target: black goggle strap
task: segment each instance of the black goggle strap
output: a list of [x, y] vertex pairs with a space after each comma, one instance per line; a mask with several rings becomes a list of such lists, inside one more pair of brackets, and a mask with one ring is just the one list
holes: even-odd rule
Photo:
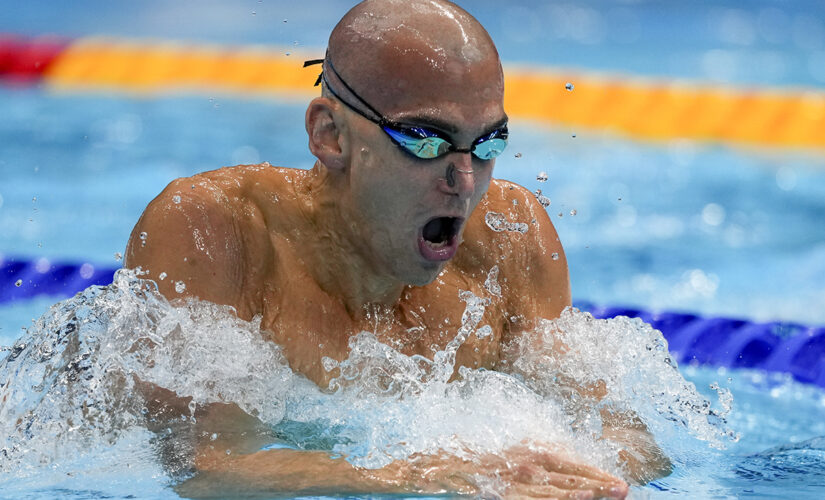
[[[307, 67], [312, 65], [323, 64], [324, 60], [325, 59], [315, 59], [313, 60], [308, 60], [303, 63], [303, 67]], [[323, 71], [322, 71], [317, 78], [313, 86], [317, 86], [322, 82], [323, 78]]]
[[316, 86], [323, 82], [328, 90], [340, 101], [348, 107], [365, 118], [382, 126], [393, 124], [387, 119], [377, 110], [356, 93], [354, 89], [346, 82], [336, 70], [328, 56], [328, 51], [324, 59], [309, 60], [304, 62], [304, 67], [316, 64], [326, 63], [326, 65], [332, 72], [348, 92], [376, 116], [372, 118], [359, 109], [353, 106], [341, 98], [339, 94], [333, 90], [327, 78], [326, 72], [322, 71], [315, 83]]

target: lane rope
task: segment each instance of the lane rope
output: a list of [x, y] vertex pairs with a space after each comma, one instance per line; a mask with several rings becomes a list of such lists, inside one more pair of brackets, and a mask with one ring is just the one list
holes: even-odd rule
[[[599, 75], [576, 70], [513, 66], [505, 68], [505, 108], [512, 117], [535, 120], [573, 128], [608, 132], [648, 141], [683, 139], [753, 145], [825, 150], [825, 91], [820, 88], [773, 89], [769, 88], [742, 88], [627, 76]], [[221, 92], [268, 97], [290, 96], [308, 99], [316, 95], [317, 68], [303, 69], [303, 60], [317, 57], [319, 53], [299, 53], [291, 49], [262, 46], [224, 47], [165, 41], [139, 40], [105, 37], [88, 37], [70, 40], [0, 36], [0, 79], [9, 82], [39, 82], [49, 89], [60, 92], [124, 92], [141, 95], [196, 92]]]
[[[694, 314], [675, 312], [653, 312], [631, 308], [597, 306], [590, 303], [580, 302], [575, 304], [579, 309], [588, 311], [596, 318], [603, 319], [618, 316], [638, 317], [662, 332], [668, 342], [670, 351], [679, 363], [758, 369], [774, 372], [790, 373], [796, 380], [825, 387], [825, 327], [813, 327], [787, 322], [774, 322], [760, 323], [737, 319], [699, 316]], [[104, 286], [111, 283], [113, 275], [117, 269], [112, 267], [96, 267], [90, 263], [51, 262], [43, 258], [36, 260], [8, 258], [0, 261], [0, 305], [23, 301], [38, 296], [68, 297], [92, 285]]]

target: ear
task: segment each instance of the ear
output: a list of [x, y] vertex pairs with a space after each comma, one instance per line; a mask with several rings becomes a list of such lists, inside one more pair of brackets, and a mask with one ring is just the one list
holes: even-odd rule
[[337, 109], [337, 104], [325, 97], [319, 97], [312, 100], [307, 109], [305, 117], [305, 124], [309, 139], [309, 148], [312, 154], [320, 160], [327, 168], [342, 169], [346, 166], [348, 158], [348, 145], [342, 130], [341, 116]]

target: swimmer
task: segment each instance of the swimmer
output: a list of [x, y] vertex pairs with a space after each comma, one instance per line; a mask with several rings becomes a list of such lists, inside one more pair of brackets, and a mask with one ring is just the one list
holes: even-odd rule
[[[483, 323], [492, 326], [492, 336], [471, 336], [458, 351], [456, 365], [494, 370], [506, 362], [505, 345], [534, 328], [536, 320], [556, 318], [571, 302], [567, 264], [559, 238], [544, 208], [525, 187], [492, 178], [495, 159], [506, 149], [508, 118], [503, 107], [504, 81], [497, 50], [485, 29], [463, 9], [445, 0], [364, 0], [347, 13], [332, 31], [319, 76], [321, 95], [310, 102], [304, 116], [310, 151], [318, 159], [311, 170], [280, 168], [264, 164], [224, 168], [173, 181], [147, 208], [133, 230], [126, 252], [125, 267], [143, 269], [168, 299], [189, 296], [232, 307], [246, 321], [260, 314], [264, 333], [281, 346], [291, 368], [324, 388], [336, 373], [325, 370], [321, 358], [346, 359], [350, 337], [364, 330], [372, 331], [377, 317], [383, 324], [378, 338], [405, 354], [432, 357], [433, 345], [442, 350], [454, 336], [466, 304], [458, 296], [462, 289], [484, 297], [488, 272], [497, 265], [500, 289], [484, 312]], [[212, 405], [196, 413], [202, 435], [220, 433], [221, 446], [198, 445], [195, 455], [196, 476], [178, 488], [186, 496], [282, 492], [306, 494], [385, 493], [477, 493], [469, 477], [477, 472], [497, 475], [509, 484], [506, 495], [566, 498], [625, 497], [629, 486], [621, 479], [552, 451], [525, 447], [473, 463], [452, 456], [426, 456], [374, 470], [359, 469], [324, 452], [261, 448], [252, 436], [267, 433], [262, 424], [233, 405]], [[626, 466], [630, 480], [644, 482], [668, 473], [670, 465], [639, 421], [631, 416], [607, 421], [603, 436], [627, 443]], [[155, 415], [173, 414], [181, 404], [170, 391], [157, 387], [146, 390], [150, 409]], [[484, 220], [487, 213], [499, 213], [509, 222], [526, 223], [526, 231], [493, 231]]]

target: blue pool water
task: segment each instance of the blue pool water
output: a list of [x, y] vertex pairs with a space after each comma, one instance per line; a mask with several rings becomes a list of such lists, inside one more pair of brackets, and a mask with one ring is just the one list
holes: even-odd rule
[[[642, 143], [598, 132], [515, 120], [509, 151], [496, 165], [496, 176], [513, 180], [551, 197], [550, 211], [569, 257], [574, 299], [765, 320], [777, 319], [825, 325], [825, 153], [681, 141]], [[302, 168], [312, 165], [302, 125], [305, 102], [214, 94], [136, 98], [114, 94], [54, 95], [39, 89], [0, 88], [0, 254], [114, 266], [135, 221], [148, 202], [173, 178], [226, 165], [262, 161]], [[481, 0], [466, 6], [488, 27], [505, 61], [739, 85], [769, 85], [822, 92], [825, 85], [825, 8], [821, 2], [752, 1], [744, 9], [740, 2], [595, 1], [539, 4], [548, 22], [532, 13], [536, 3], [523, 0], [506, 3]], [[731, 388], [735, 402], [727, 424], [743, 437], [722, 453], [701, 444], [689, 449], [674, 475], [635, 493], [640, 496], [784, 496], [818, 498], [823, 496], [825, 396], [821, 390], [751, 372], [720, 372], [706, 368], [687, 368], [683, 373], [715, 402], [712, 381]], [[348, 7], [346, 2], [321, 1], [291, 2], [109, 2], [86, 0], [69, 4], [0, 0], [0, 32], [28, 34], [151, 36], [222, 43], [272, 43], [322, 53], [328, 30]], [[39, 483], [17, 482], [18, 494], [83, 498], [134, 491], [112, 473], [91, 474], [95, 486], [83, 492], [78, 484], [42, 472]], [[0, 345], [9, 345], [57, 299], [42, 298], [0, 304]], [[141, 462], [146, 496], [172, 496], [154, 477], [151, 462]], [[535, 179], [540, 172], [547, 172], [547, 182]]]

